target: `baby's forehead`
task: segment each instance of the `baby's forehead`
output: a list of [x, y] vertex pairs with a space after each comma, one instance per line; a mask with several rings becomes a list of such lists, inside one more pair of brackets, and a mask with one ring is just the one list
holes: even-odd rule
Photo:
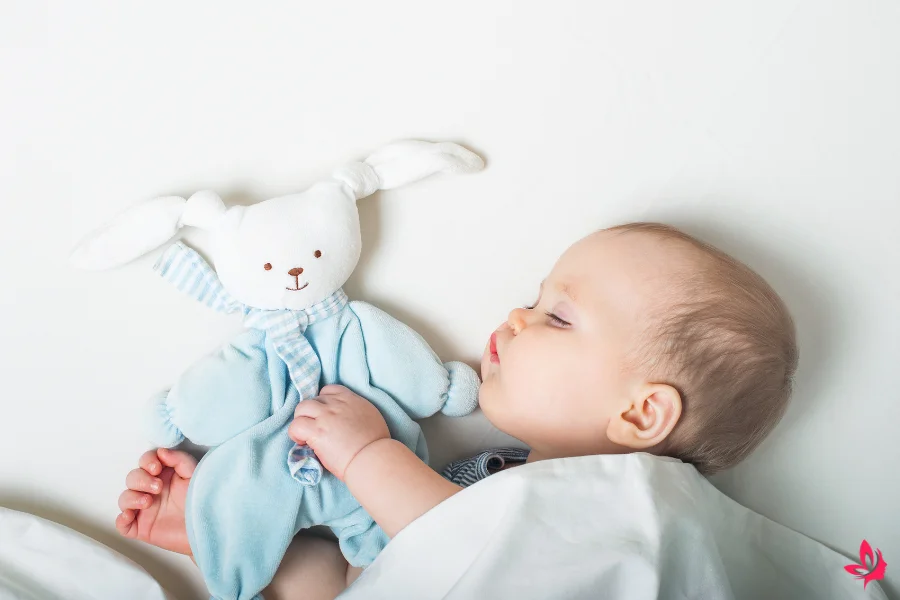
[[550, 277], [558, 288], [564, 288], [586, 305], [606, 310], [615, 310], [638, 317], [672, 296], [671, 292], [679, 280], [697, 267], [696, 255], [688, 245], [670, 241], [646, 232], [599, 231], [586, 237], [569, 248], [559, 260]]
[[580, 272], [584, 278], [602, 279], [609, 276], [624, 274], [638, 279], [643, 278], [654, 279], [697, 267], [697, 253], [692, 247], [676, 240], [666, 239], [649, 232], [628, 232], [603, 230], [594, 233], [573, 244], [561, 257], [559, 265], [573, 272]]

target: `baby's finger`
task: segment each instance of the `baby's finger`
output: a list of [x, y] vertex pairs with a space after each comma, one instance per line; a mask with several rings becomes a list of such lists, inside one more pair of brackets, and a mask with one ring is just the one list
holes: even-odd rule
[[340, 394], [349, 389], [344, 386], [333, 384], [324, 386], [319, 393], [320, 396], [332, 396]]
[[120, 495], [118, 502], [118, 506], [123, 512], [128, 509], [133, 509], [138, 510], [148, 508], [152, 503], [153, 497], [148, 494], [132, 490], [125, 490]]
[[157, 452], [158, 457], [163, 464], [174, 469], [177, 475], [185, 479], [189, 479], [192, 475], [197, 464], [197, 460], [191, 455], [186, 452], [160, 448]]
[[139, 460], [139, 467], [152, 475], [158, 475], [162, 472], [162, 467], [157, 456], [157, 450], [151, 450], [144, 453]]
[[153, 494], [158, 494], [162, 488], [162, 481], [151, 475], [143, 469], [133, 469], [126, 477], [126, 487], [131, 490], [146, 492]]
[[115, 526], [118, 532], [123, 536], [130, 537], [135, 521], [136, 514], [132, 509], [127, 509], [122, 511], [117, 517], [115, 522]]
[[289, 437], [297, 443], [301, 445], [307, 444], [311, 441], [315, 439], [318, 429], [315, 420], [310, 418], [301, 416], [294, 419], [289, 428]]
[[324, 406], [324, 404], [316, 398], [312, 398], [300, 402], [295, 410], [294, 417], [303, 417], [316, 418], [322, 414]]

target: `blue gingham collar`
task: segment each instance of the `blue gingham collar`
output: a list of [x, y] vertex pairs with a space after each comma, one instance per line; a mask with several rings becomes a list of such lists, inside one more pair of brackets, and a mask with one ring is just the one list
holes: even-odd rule
[[276, 337], [293, 334], [302, 335], [308, 326], [338, 314], [348, 305], [349, 299], [341, 288], [323, 300], [305, 309], [280, 309], [270, 310], [248, 307], [243, 308], [244, 317], [243, 322], [248, 327], [266, 330], [269, 335]]
[[344, 291], [339, 289], [321, 301], [304, 309], [261, 309], [245, 305], [234, 298], [224, 287], [214, 269], [194, 250], [180, 241], [170, 247], [160, 258], [154, 267], [155, 271], [181, 291], [212, 309], [227, 314], [240, 311], [244, 316], [244, 323], [249, 327], [265, 330], [275, 336], [285, 335], [298, 327], [298, 335], [309, 325], [340, 313], [350, 302]]

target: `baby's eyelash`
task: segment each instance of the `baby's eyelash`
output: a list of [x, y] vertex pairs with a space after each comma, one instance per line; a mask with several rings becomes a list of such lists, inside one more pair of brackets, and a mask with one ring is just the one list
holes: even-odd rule
[[536, 308], [540, 302], [541, 298], [540, 297], [530, 305], [525, 305], [523, 308], [527, 310], [532, 310]]
[[550, 319], [553, 324], [560, 327], [568, 327], [572, 324], [560, 318], [556, 315], [550, 312], [546, 312], [546, 314]]

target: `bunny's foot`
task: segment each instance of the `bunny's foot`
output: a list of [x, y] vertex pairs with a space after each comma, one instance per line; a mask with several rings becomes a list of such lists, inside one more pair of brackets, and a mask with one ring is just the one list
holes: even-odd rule
[[146, 436], [148, 440], [154, 447], [171, 448], [176, 446], [184, 440], [184, 436], [181, 430], [172, 422], [171, 409], [167, 402], [168, 392], [163, 392], [150, 399], [147, 404], [145, 416], [143, 420], [146, 428]]
[[478, 406], [478, 390], [481, 382], [474, 370], [464, 363], [453, 361], [445, 364], [450, 376], [450, 383], [445, 402], [441, 410], [443, 414], [454, 417], [464, 416], [472, 412]]

